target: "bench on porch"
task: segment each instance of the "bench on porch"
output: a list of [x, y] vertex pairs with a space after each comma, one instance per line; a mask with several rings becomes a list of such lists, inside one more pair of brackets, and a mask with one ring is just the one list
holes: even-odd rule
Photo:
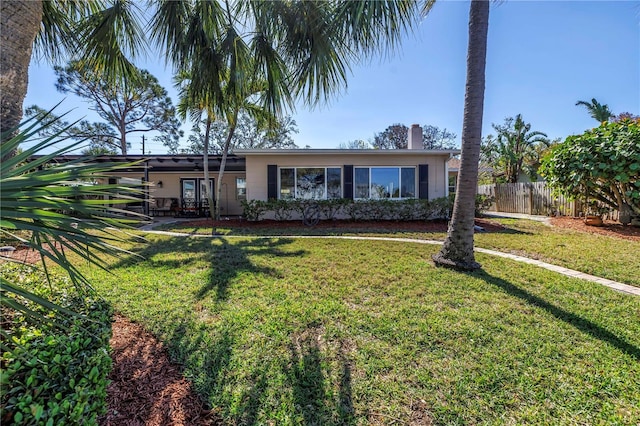
[[177, 198], [172, 198], [154, 197], [149, 200], [149, 209], [151, 216], [164, 216], [169, 215], [174, 216], [180, 211], [180, 207]]

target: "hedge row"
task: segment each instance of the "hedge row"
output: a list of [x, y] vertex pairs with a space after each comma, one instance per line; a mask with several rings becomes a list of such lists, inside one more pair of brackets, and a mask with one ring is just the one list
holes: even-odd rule
[[0, 373], [0, 418], [3, 424], [28, 425], [54, 425], [77, 424], [96, 425], [98, 416], [105, 413], [107, 376], [111, 368], [111, 359], [108, 352], [112, 313], [111, 309], [105, 301], [91, 296], [81, 296], [70, 283], [61, 278], [52, 278], [50, 287], [42, 270], [21, 265], [5, 264], [0, 266], [0, 272], [3, 276], [21, 284], [41, 296], [45, 296], [59, 305], [76, 312], [80, 315], [55, 318], [57, 314], [34, 305], [29, 307], [44, 317], [46, 321], [33, 322], [17, 311], [6, 309], [3, 313], [3, 340], [2, 369]]
[[[399, 221], [449, 219], [453, 207], [454, 195], [449, 196], [431, 200], [417, 199], [395, 200], [382, 199], [376, 200], [360, 200], [340, 199], [318, 200], [281, 200], [272, 199], [267, 201], [253, 200], [243, 202], [244, 217], [252, 221], [259, 221], [269, 212], [275, 220], [289, 220], [296, 216], [306, 222], [312, 224], [320, 220], [332, 220], [340, 218], [356, 221], [394, 220]], [[477, 195], [476, 200], [476, 215], [490, 206], [493, 200], [485, 195]]]

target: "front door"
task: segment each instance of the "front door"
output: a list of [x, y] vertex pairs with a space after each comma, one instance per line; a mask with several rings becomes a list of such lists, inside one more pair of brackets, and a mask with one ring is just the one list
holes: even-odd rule
[[[181, 201], [183, 210], [196, 211], [201, 215], [207, 215], [209, 210], [205, 190], [206, 186], [205, 179], [199, 178], [183, 178], [181, 181]], [[210, 194], [215, 201], [215, 193], [213, 192], [214, 184], [214, 179], [210, 178]]]

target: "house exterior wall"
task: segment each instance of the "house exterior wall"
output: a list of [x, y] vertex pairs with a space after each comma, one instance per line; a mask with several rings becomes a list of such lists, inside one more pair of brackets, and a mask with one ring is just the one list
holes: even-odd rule
[[[204, 179], [203, 172], [154, 172], [150, 170], [148, 174], [149, 182], [153, 185], [150, 189], [150, 197], [159, 198], [176, 198], [180, 201], [182, 197], [181, 190], [181, 179]], [[234, 216], [243, 214], [241, 202], [236, 195], [236, 177], [245, 177], [245, 172], [225, 171], [223, 178], [223, 183], [220, 204], [222, 216], [229, 215]], [[124, 177], [140, 179], [144, 177], [144, 172], [120, 172], [116, 177]], [[218, 172], [212, 172], [209, 176], [217, 183]], [[162, 188], [157, 184], [162, 180]], [[215, 185], [213, 190], [216, 191]]]
[[395, 167], [416, 167], [420, 164], [429, 164], [428, 174], [429, 180], [429, 199], [439, 198], [447, 195], [448, 178], [446, 170], [446, 161], [450, 158], [449, 154], [435, 154], [429, 151], [417, 152], [418, 150], [406, 150], [401, 151], [385, 152], [379, 151], [360, 154], [351, 151], [347, 154], [338, 152], [320, 153], [280, 154], [276, 153], [272, 154], [261, 153], [256, 155], [244, 154], [246, 160], [247, 200], [268, 200], [267, 165], [277, 165], [278, 169], [285, 167], [343, 167], [344, 165], [382, 167], [386, 166]]

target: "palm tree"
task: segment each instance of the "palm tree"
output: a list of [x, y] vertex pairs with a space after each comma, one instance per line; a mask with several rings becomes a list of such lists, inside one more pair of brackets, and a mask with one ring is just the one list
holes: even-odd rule
[[[105, 183], [114, 171], [140, 166], [134, 163], [122, 164], [85, 162], [82, 158], [60, 163], [52, 160], [81, 146], [84, 141], [67, 144], [64, 148], [56, 149], [56, 144], [64, 143], [63, 130], [41, 140], [23, 151], [16, 150], [20, 144], [34, 140], [44, 127], [55, 126], [56, 122], [37, 117], [25, 121], [20, 128], [3, 133], [1, 141], [3, 147], [16, 154], [4, 160], [0, 172], [0, 236], [3, 241], [13, 241], [39, 253], [48, 276], [47, 265], [57, 265], [67, 272], [80, 292], [91, 288], [81, 272], [67, 257], [67, 253], [73, 253], [96, 266], [106, 269], [108, 265], [102, 255], [132, 254], [118, 247], [113, 242], [126, 240], [128, 234], [116, 230], [138, 222], [143, 216], [122, 209], [126, 203], [139, 202], [144, 193], [142, 189], [126, 185]], [[39, 297], [20, 284], [0, 276], [0, 307], [22, 312], [26, 315], [42, 319], [25, 305], [25, 299], [64, 314], [71, 313]], [[44, 151], [48, 154], [36, 155]]]
[[[211, 66], [208, 74], [222, 76], [226, 69], [224, 59], [213, 51], [200, 49], [207, 41], [240, 40], [232, 34], [235, 28], [224, 24], [231, 21], [243, 30], [241, 39], [249, 48], [256, 67], [264, 74], [267, 87], [263, 101], [265, 109], [278, 116], [284, 107], [292, 106], [295, 98], [300, 97], [310, 104], [326, 101], [346, 87], [346, 79], [350, 64], [365, 55], [382, 50], [391, 51], [398, 43], [402, 34], [417, 21], [418, 11], [416, 1], [364, 1], [292, 2], [284, 1], [262, 2], [239, 1], [235, 2], [216, 2], [201, 0], [147, 2], [155, 12], [146, 23], [135, 2], [126, 0], [56, 1], [27, 0], [19, 1], [0, 1], [0, 30], [5, 38], [0, 46], [0, 93], [2, 97], [0, 123], [2, 131], [15, 127], [22, 116], [22, 103], [26, 95], [29, 64], [34, 47], [38, 55], [49, 60], [78, 59], [86, 66], [115, 80], [136, 77], [131, 60], [146, 44], [143, 27], [148, 29], [155, 44], [164, 50], [165, 56], [178, 68], [198, 57]], [[198, 90], [218, 96], [221, 92], [218, 78], [203, 83]], [[210, 25], [208, 34], [198, 30], [199, 24], [191, 22], [194, 9]], [[435, 0], [425, 0], [423, 11], [428, 11]], [[243, 72], [246, 64], [239, 62], [237, 68]]]
[[601, 104], [594, 98], [592, 98], [591, 102], [583, 101], [577, 101], [575, 105], [578, 106], [582, 106], [586, 107], [591, 117], [597, 120], [599, 123], [606, 122], [614, 115], [609, 109], [607, 104]]
[[466, 81], [462, 137], [461, 164], [457, 185], [452, 217], [445, 242], [439, 253], [432, 257], [436, 265], [466, 270], [474, 270], [482, 267], [475, 260], [473, 248], [474, 236], [474, 211], [478, 174], [478, 165], [480, 153], [485, 82], [485, 72], [489, 9], [489, 3], [485, 0], [472, 0], [470, 8], [469, 27], [469, 37], [467, 59], [467, 76]]
[[531, 124], [524, 121], [519, 113], [515, 118], [510, 117], [506, 119], [504, 125], [492, 125], [497, 133], [497, 137], [489, 136], [482, 145], [481, 152], [484, 161], [494, 165], [494, 169], [502, 173], [506, 182], [511, 183], [517, 182], [528, 163], [538, 160], [538, 146], [549, 147], [549, 141], [545, 133], [537, 131], [531, 131]]
[[75, 57], [88, 67], [98, 72], [105, 72], [110, 79], [135, 77], [135, 70], [127, 55], [134, 57], [136, 52], [141, 49], [144, 40], [136, 5], [126, 0], [114, 0], [108, 3], [104, 0], [74, 1], [9, 0], [0, 2], [0, 31], [3, 35], [3, 41], [0, 45], [0, 132], [18, 128], [23, 115], [23, 102], [27, 92], [28, 68], [33, 52], [51, 62], [58, 61], [64, 57]]

